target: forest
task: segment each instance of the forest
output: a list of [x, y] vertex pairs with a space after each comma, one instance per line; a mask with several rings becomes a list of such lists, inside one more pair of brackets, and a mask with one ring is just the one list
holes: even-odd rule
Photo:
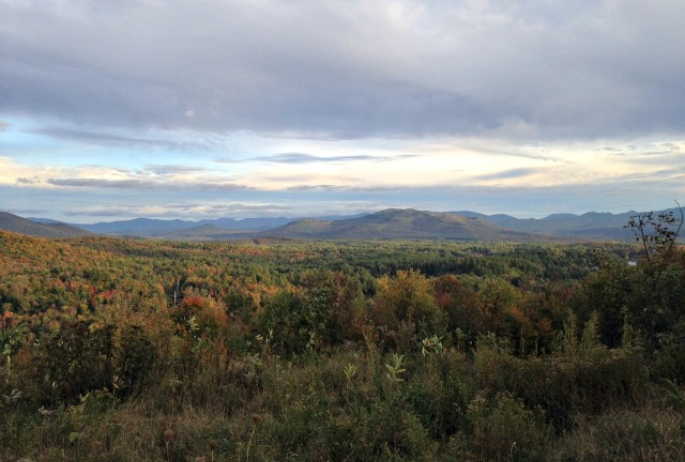
[[562, 461], [685, 461], [685, 252], [667, 232], [631, 243], [605, 242], [539, 244], [431, 241], [312, 241], [269, 238], [229, 242], [196, 243], [96, 237], [51, 240], [0, 231], [0, 460], [15, 461]]

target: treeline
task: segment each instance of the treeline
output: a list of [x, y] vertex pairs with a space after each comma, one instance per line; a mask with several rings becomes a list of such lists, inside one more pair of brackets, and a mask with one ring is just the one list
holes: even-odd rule
[[273, 241], [198, 244], [94, 238], [58, 242], [0, 233], [0, 395], [0, 459], [54, 460], [218, 460], [682, 460], [685, 455], [685, 394], [682, 387], [685, 376], [685, 255], [677, 249], [667, 255], [640, 259], [643, 249], [625, 244], [545, 245], [402, 242], [328, 243]]

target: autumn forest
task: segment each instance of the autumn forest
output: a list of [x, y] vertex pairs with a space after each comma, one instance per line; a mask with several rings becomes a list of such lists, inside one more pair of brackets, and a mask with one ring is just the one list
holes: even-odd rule
[[274, 238], [198, 243], [91, 236], [54, 241], [0, 231], [0, 459], [32, 461], [496, 461], [685, 460], [685, 253], [667, 233], [637, 242], [547, 243], [494, 243], [408, 240], [327, 242]]

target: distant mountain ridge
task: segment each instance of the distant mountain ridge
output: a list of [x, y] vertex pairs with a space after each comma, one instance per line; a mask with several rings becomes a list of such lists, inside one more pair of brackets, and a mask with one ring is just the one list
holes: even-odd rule
[[[234, 234], [225, 231], [259, 232], [279, 227], [300, 219], [296, 217], [257, 217], [253, 218], [228, 218], [206, 219], [195, 221], [177, 219], [171, 220], [140, 218], [91, 224], [78, 224], [72, 225], [97, 234], [125, 235], [147, 237], [172, 237], [179, 234], [184, 235], [192, 234], [192, 230], [196, 230], [200, 234], [204, 234], [208, 225], [214, 226], [218, 230], [224, 230], [218, 234]], [[349, 216], [328, 216], [320, 218], [332, 220], [352, 218]]]
[[390, 209], [356, 218], [334, 221], [328, 220], [302, 219], [273, 230], [262, 232], [259, 236], [287, 238], [347, 240], [362, 239], [440, 239], [473, 241], [486, 240], [531, 241], [532, 236], [526, 233], [503, 229], [494, 224], [477, 217], [465, 217], [443, 213], [419, 211], [414, 209]]
[[5, 212], [0, 212], [0, 230], [37, 237], [54, 238], [69, 238], [86, 236], [92, 234], [86, 231], [67, 224], [55, 221], [37, 222]]
[[[624, 227], [637, 212], [631, 211], [619, 214], [591, 212], [579, 215], [565, 213], [561, 214], [553, 214], [541, 219], [530, 218], [526, 219], [519, 219], [506, 215], [494, 215], [490, 216], [479, 214], [473, 214], [504, 228], [530, 233], [561, 236], [571, 238], [622, 239], [629, 239], [633, 236], [632, 232]], [[471, 212], [448, 212], [463, 216], [470, 216]]]
[[[637, 212], [631, 211], [619, 214], [591, 212], [580, 215], [559, 212], [540, 219], [531, 218], [521, 219], [505, 214], [488, 215], [472, 211], [432, 212], [409, 209], [389, 209], [380, 212], [347, 216], [328, 216], [312, 218], [284, 217], [242, 218], [223, 218], [194, 221], [177, 219], [169, 220], [147, 218], [75, 225], [44, 218], [23, 218], [4, 212], [0, 212], [0, 229], [42, 237], [75, 237], [91, 233], [134, 237], [161, 238], [175, 240], [216, 240], [271, 237], [281, 239], [286, 238], [335, 239], [391, 239], [395, 238], [513, 240], [549, 239], [554, 238], [586, 240], [634, 240], [632, 231], [624, 227]], [[668, 209], [664, 212], [673, 211], [676, 218], [680, 217], [679, 209]], [[447, 217], [460, 218], [456, 221]]]

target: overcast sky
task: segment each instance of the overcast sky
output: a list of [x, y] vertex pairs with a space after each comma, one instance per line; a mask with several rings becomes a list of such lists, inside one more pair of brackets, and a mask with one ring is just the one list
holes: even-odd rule
[[399, 206], [440, 211], [470, 210], [535, 218], [558, 212], [653, 210], [685, 202], [685, 3], [681, 0], [492, 0], [448, 1], [424, 0], [0, 0], [0, 209], [24, 216], [40, 216], [75, 222], [107, 221], [136, 217], [192, 218], [350, 214]]

